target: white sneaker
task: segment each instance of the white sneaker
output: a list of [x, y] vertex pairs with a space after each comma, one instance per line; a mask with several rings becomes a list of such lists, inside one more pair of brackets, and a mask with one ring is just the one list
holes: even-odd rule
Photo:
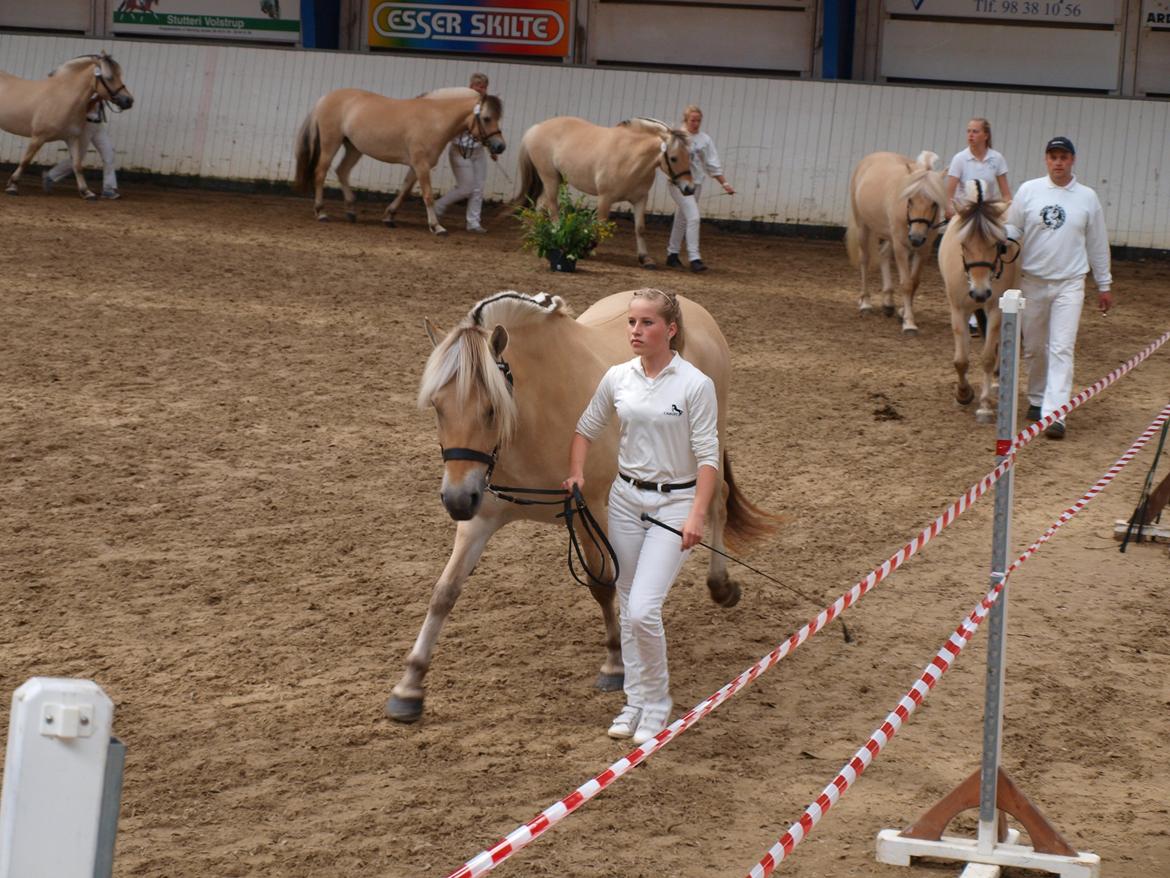
[[653, 739], [669, 725], [670, 707], [666, 711], [650, 710], [644, 710], [633, 737], [634, 745], [642, 745]]
[[642, 709], [637, 707], [626, 705], [612, 723], [608, 730], [609, 737], [617, 739], [624, 739], [633, 737], [641, 719]]

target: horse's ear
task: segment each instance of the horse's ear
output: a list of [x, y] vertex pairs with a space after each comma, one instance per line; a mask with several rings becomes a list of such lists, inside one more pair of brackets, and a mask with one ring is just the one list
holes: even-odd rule
[[500, 358], [503, 354], [508, 342], [508, 334], [506, 329], [501, 325], [496, 324], [491, 334], [490, 343], [493, 354], [496, 358]]
[[441, 333], [433, 323], [426, 317], [424, 317], [424, 327], [428, 337], [431, 342], [433, 347], [437, 347], [440, 341]]

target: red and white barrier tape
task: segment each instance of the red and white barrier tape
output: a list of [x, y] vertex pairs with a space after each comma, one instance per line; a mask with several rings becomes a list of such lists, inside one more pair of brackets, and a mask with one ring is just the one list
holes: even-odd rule
[[518, 827], [490, 848], [482, 851], [449, 874], [446, 878], [479, 878], [522, 849], [691, 726], [706, 716], [822, 629], [905, 563], [990, 489], [1014, 463], [1017, 450], [1037, 435], [1048, 424], [1078, 407], [1141, 363], [1170, 338], [1170, 331], [1112, 372], [1079, 394], [1049, 418], [1032, 425], [1006, 444], [1008, 449], [996, 451], [1005, 458], [910, 541], [774, 650], [678, 719], [651, 741], [637, 748], [579, 787], [574, 792], [545, 809], [533, 819]]
[[1009, 577], [1061, 527], [1097, 496], [1170, 419], [1169, 403], [1136, 441], [1101, 478], [1011, 564], [1002, 581], [989, 592], [943, 645], [919, 678], [881, 725], [813, 802], [748, 873], [748, 878], [767, 878], [859, 777], [922, 702], [965, 647], [1000, 595]]

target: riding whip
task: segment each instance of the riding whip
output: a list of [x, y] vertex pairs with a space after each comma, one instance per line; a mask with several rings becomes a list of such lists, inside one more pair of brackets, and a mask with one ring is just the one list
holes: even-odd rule
[[[815, 604], [820, 605], [821, 601], [763, 572], [741, 560], [700, 540], [697, 544], [738, 564], [794, 593]], [[682, 532], [644, 512], [640, 516], [642, 521], [647, 521], [655, 525], [681, 537], [683, 536]], [[842, 628], [845, 643], [853, 643], [853, 638], [843, 618], [838, 617]]]

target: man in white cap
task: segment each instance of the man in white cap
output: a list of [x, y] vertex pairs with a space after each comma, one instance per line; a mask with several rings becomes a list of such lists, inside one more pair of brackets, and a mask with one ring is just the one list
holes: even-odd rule
[[[1048, 175], [1022, 183], [1011, 204], [1008, 215], [1008, 235], [1021, 243], [1021, 288], [1027, 302], [1021, 322], [1025, 363], [1028, 371], [1028, 420], [1037, 420], [1069, 402], [1073, 383], [1074, 350], [1085, 293], [1085, 276], [1091, 269], [1098, 292], [1098, 310], [1106, 315], [1113, 303], [1109, 244], [1102, 207], [1094, 190], [1077, 182], [1073, 172], [1077, 154], [1070, 138], [1058, 135], [1046, 142], [1045, 153]], [[1050, 424], [1044, 434], [1051, 439], [1062, 439], [1067, 431], [1063, 418]]]

